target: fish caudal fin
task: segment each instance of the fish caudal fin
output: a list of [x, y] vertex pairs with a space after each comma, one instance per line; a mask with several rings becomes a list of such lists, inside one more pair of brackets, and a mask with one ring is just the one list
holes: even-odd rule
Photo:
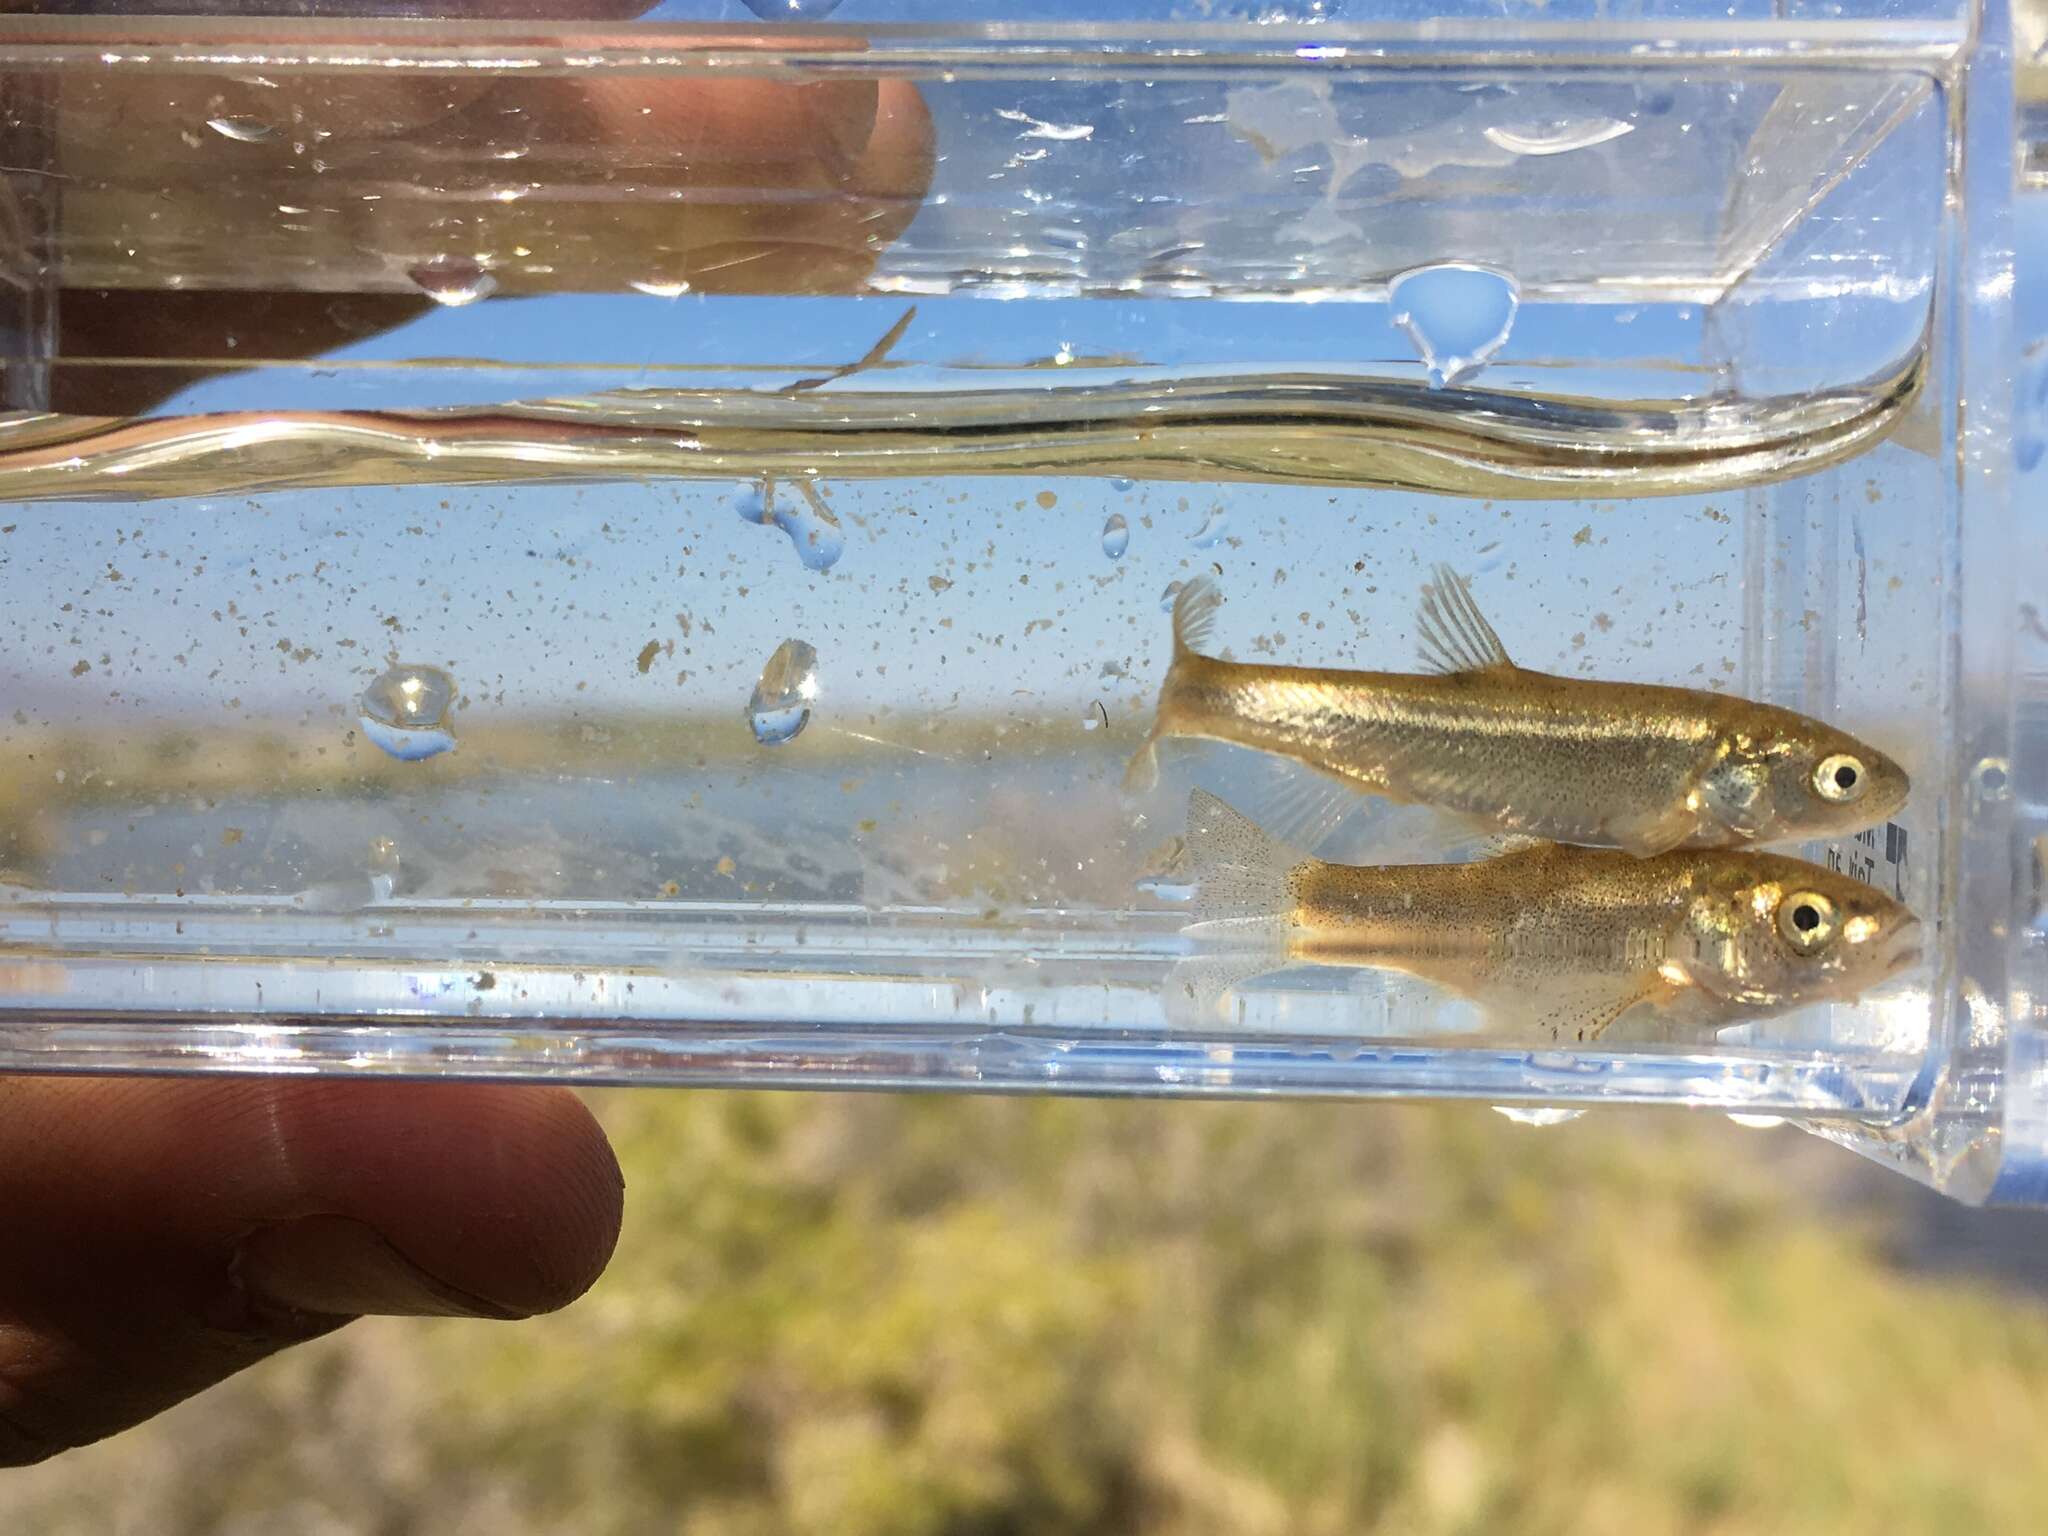
[[1213, 636], [1216, 616], [1223, 600], [1214, 582], [1205, 575], [1189, 581], [1176, 596], [1172, 612], [1174, 660], [1188, 655], [1206, 655]]
[[[1213, 634], [1216, 613], [1222, 603], [1219, 591], [1206, 575], [1187, 582], [1176, 595], [1172, 612], [1173, 657], [1162, 692], [1162, 702], [1173, 686], [1174, 670], [1185, 657], [1204, 655]], [[1127, 794], [1140, 795], [1153, 791], [1159, 780], [1157, 748], [1162, 732], [1156, 713], [1152, 731], [1128, 765], [1122, 786]]]
[[1431, 671], [1452, 674], [1514, 665], [1498, 636], [1481, 612], [1464, 579], [1448, 566], [1440, 564], [1433, 569], [1431, 583], [1425, 586], [1417, 621], [1418, 649], [1421, 662]]
[[1199, 929], [1216, 924], [1286, 918], [1293, 905], [1290, 889], [1292, 875], [1307, 856], [1269, 836], [1259, 826], [1214, 795], [1197, 788], [1189, 797], [1186, 834], [1187, 862], [1199, 885], [1196, 904]]
[[1198, 789], [1190, 794], [1185, 842], [1186, 863], [1196, 882], [1195, 919], [1182, 933], [1197, 945], [1196, 953], [1176, 964], [1165, 985], [1168, 1018], [1177, 1022], [1212, 1023], [1221, 1019], [1227, 995], [1243, 982], [1285, 965], [1292, 912], [1291, 877], [1305, 857], [1274, 839], [1215, 796]]

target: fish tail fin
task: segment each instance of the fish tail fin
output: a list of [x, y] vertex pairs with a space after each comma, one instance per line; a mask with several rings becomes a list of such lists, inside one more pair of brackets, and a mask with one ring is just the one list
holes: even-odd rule
[[1197, 789], [1190, 795], [1186, 838], [1187, 862], [1196, 882], [1195, 919], [1182, 933], [1198, 945], [1196, 953], [1175, 964], [1167, 983], [1167, 1013], [1176, 1022], [1216, 1022], [1227, 994], [1246, 981], [1285, 965], [1292, 922], [1291, 878], [1305, 857], [1272, 837], [1214, 795]]
[[1172, 612], [1174, 662], [1192, 655], [1205, 655], [1212, 638], [1217, 614], [1223, 600], [1214, 580], [1202, 575], [1186, 583], [1176, 596]]
[[1293, 905], [1290, 887], [1293, 874], [1307, 856], [1265, 833], [1258, 825], [1214, 795], [1197, 788], [1189, 796], [1186, 839], [1188, 864], [1199, 885], [1196, 901], [1198, 927], [1285, 917]]
[[1186, 583], [1176, 595], [1172, 613], [1173, 656], [1161, 688], [1160, 701], [1149, 736], [1131, 760], [1122, 783], [1127, 794], [1147, 794], [1157, 786], [1159, 776], [1158, 743], [1168, 731], [1164, 722], [1181, 663], [1189, 657], [1203, 655], [1213, 633], [1216, 612], [1222, 600], [1213, 582], [1206, 575]]

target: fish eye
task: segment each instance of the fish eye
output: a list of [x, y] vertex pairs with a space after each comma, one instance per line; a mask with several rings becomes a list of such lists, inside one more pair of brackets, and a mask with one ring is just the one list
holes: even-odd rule
[[1859, 797], [1863, 790], [1867, 776], [1866, 768], [1853, 754], [1838, 754], [1827, 755], [1816, 767], [1813, 777], [1814, 788], [1822, 799], [1836, 803], [1848, 803]]
[[1796, 891], [1784, 896], [1777, 909], [1777, 925], [1782, 936], [1794, 951], [1802, 955], [1812, 955], [1824, 949], [1836, 936], [1839, 926], [1838, 911], [1832, 899], [1818, 892]]

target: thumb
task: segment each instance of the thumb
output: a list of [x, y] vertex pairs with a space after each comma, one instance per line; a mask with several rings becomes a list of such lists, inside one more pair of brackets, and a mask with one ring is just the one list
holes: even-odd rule
[[516, 1318], [562, 1306], [588, 1288], [609, 1258], [618, 1231], [623, 1183], [607, 1142], [584, 1106], [566, 1090], [500, 1086], [225, 1078], [212, 1080], [0, 1078], [0, 1323], [0, 1465], [28, 1463], [125, 1428], [293, 1343], [322, 1334], [363, 1313]]

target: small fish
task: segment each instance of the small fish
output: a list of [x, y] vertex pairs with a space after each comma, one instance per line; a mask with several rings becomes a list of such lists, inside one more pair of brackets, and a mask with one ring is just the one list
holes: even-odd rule
[[1747, 851], [1679, 851], [1641, 860], [1619, 851], [1538, 842], [1470, 863], [1363, 867], [1317, 861], [1281, 844], [1219, 799], [1198, 789], [1190, 796], [1185, 858], [1196, 884], [1196, 921], [1183, 931], [1199, 948], [1169, 981], [1169, 1011], [1211, 1016], [1222, 995], [1246, 979], [1297, 964], [1366, 967], [1414, 975], [1478, 1003], [1502, 1029], [1528, 1027], [1553, 1040], [1590, 1041], [1639, 1005], [1654, 1008], [1663, 1028], [1713, 1029], [1825, 1000], [1846, 1000], [1913, 965], [1920, 957], [1920, 923], [1910, 910], [1872, 886], [1795, 858]]
[[1151, 735], [1131, 763], [1126, 785], [1141, 792], [1157, 781], [1157, 742], [1172, 736], [1234, 742], [1298, 761], [1361, 792], [1458, 812], [1504, 831], [1581, 844], [1618, 847], [1643, 858], [1680, 847], [1725, 847], [1846, 835], [1886, 819], [1907, 801], [1909, 778], [1893, 760], [1843, 732], [1785, 709], [1683, 688], [1566, 678], [1516, 667], [1456, 573], [1439, 566], [1420, 610], [1422, 674], [1401, 674], [1227, 662], [1205, 653], [1221, 598], [1206, 577], [1188, 584], [1174, 602], [1174, 658], [1164, 681]]

